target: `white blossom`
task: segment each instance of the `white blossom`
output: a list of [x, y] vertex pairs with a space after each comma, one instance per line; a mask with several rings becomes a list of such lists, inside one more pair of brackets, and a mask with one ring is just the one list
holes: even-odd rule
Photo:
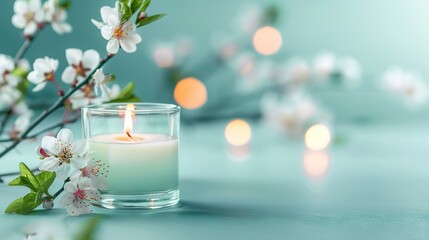
[[[71, 130], [67, 129], [61, 129], [56, 138], [51, 136], [47, 136], [43, 137], [41, 147], [42, 151], [48, 156], [44, 158], [38, 168], [43, 171], [49, 171], [51, 172], [56, 171], [58, 176], [63, 179], [67, 178], [69, 174], [71, 169], [71, 164], [76, 169], [80, 169], [88, 165], [84, 158], [86, 153], [86, 146], [85, 141], [81, 140], [73, 142], [73, 134]], [[36, 152], [41, 153], [40, 148], [38, 148]]]
[[304, 59], [297, 57], [295, 57], [280, 66], [279, 74], [278, 79], [281, 84], [290, 85], [290, 84], [295, 85], [301, 85], [305, 84], [309, 82], [311, 77], [311, 68], [308, 62]]
[[29, 113], [23, 114], [18, 116], [14, 123], [12, 132], [17, 135], [18, 135], [21, 133], [22, 133], [27, 130], [27, 129], [30, 125], [32, 116], [33, 116], [33, 112], [31, 110]]
[[108, 165], [104, 163], [99, 160], [92, 158], [91, 154], [87, 154], [86, 159], [88, 163], [88, 165], [87, 166], [76, 171], [70, 178], [72, 180], [77, 180], [84, 177], [90, 178], [94, 187], [100, 190], [107, 190], [107, 179], [106, 179], [108, 172]]
[[67, 230], [64, 225], [65, 224], [60, 224], [59, 220], [54, 221], [50, 221], [42, 220], [41, 221], [37, 221], [34, 223], [30, 225], [25, 227], [23, 231], [25, 235], [25, 239], [28, 240], [71, 240], [73, 239], [67, 231]]
[[15, 87], [19, 84], [20, 80], [21, 79], [17, 76], [13, 75], [12, 73], [15, 68], [14, 60], [9, 56], [2, 54], [0, 54], [0, 86], [3, 85], [8, 85], [14, 87]]
[[91, 203], [96, 202], [100, 200], [101, 196], [98, 190], [93, 186], [90, 178], [85, 177], [79, 178], [66, 183], [64, 187], [65, 192], [64, 195], [60, 201], [60, 207], [66, 207], [68, 214], [72, 216], [76, 216], [84, 214], [88, 214], [92, 211], [89, 207]]
[[42, 9], [40, 0], [16, 0], [14, 4], [14, 14], [12, 18], [12, 22], [14, 26], [18, 28], [23, 30], [24, 35], [29, 36], [33, 35], [38, 29], [38, 24], [43, 22], [44, 18], [43, 10]]
[[92, 21], [96, 27], [100, 29], [102, 35], [108, 42], [106, 46], [107, 51], [112, 54], [116, 54], [120, 46], [125, 52], [130, 53], [135, 52], [137, 48], [136, 45], [142, 41], [140, 35], [135, 32], [136, 28], [135, 24], [129, 20], [125, 21], [121, 21], [122, 16], [119, 10], [119, 2], [116, 2], [115, 9], [107, 6], [102, 7], [100, 11], [103, 22], [99, 22], [95, 20]]
[[384, 88], [386, 90], [403, 99], [403, 101], [411, 107], [417, 105], [427, 102], [428, 98], [429, 88], [424, 80], [419, 73], [411, 71], [404, 70], [398, 67], [391, 67], [383, 73], [381, 81]]
[[338, 60], [338, 67], [341, 74], [343, 84], [347, 87], [351, 88], [355, 88], [359, 85], [362, 72], [360, 63], [355, 59], [351, 57], [343, 57]]
[[34, 70], [29, 73], [27, 78], [31, 83], [36, 84], [36, 87], [32, 89], [35, 92], [42, 90], [46, 85], [47, 81], [54, 81], [54, 75], [58, 67], [59, 62], [55, 59], [47, 57], [43, 58], [40, 58], [36, 59], [33, 65]]
[[66, 55], [67, 61], [69, 65], [64, 71], [62, 75], [62, 80], [66, 83], [70, 84], [76, 82], [81, 82], [99, 65], [100, 61], [100, 56], [98, 52], [92, 49], [87, 51], [83, 52], [79, 49], [70, 48], [66, 50]]
[[51, 24], [52, 27], [55, 32], [59, 34], [70, 33], [72, 30], [72, 26], [68, 23], [66, 21], [67, 17], [67, 13], [65, 9], [61, 7], [56, 4], [56, 0], [49, 0], [44, 3], [43, 8], [45, 15], [45, 21]]

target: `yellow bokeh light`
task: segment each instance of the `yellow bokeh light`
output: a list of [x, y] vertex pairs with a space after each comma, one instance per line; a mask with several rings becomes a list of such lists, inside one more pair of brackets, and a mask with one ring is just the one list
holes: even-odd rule
[[196, 109], [204, 105], [207, 100], [207, 90], [205, 86], [201, 81], [197, 79], [192, 77], [188, 77], [183, 79], [178, 82], [175, 88], [174, 93], [174, 98], [177, 103], [184, 108], [189, 109]]
[[277, 52], [278, 52], [282, 45], [282, 37], [280, 33], [277, 29], [274, 28], [269, 26], [266, 26], [261, 28], [256, 31], [253, 37], [253, 43], [255, 50], [259, 53], [263, 55], [271, 55]]
[[245, 145], [249, 142], [251, 138], [252, 132], [250, 125], [245, 121], [241, 119], [236, 119], [228, 123], [228, 124], [225, 129], [225, 136], [228, 143], [235, 146], [241, 146]]
[[323, 178], [326, 174], [328, 170], [330, 164], [329, 157], [328, 153], [325, 151], [314, 151], [308, 150], [304, 153], [303, 160], [303, 164], [304, 170], [307, 176], [313, 179], [319, 179]]
[[308, 148], [312, 150], [320, 150], [324, 149], [329, 145], [331, 138], [330, 130], [325, 126], [321, 124], [318, 124], [311, 126], [307, 131], [305, 135], [305, 143]]

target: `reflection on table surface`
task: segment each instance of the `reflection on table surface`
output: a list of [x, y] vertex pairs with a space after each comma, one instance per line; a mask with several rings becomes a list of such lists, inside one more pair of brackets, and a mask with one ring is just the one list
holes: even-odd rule
[[[104, 239], [132, 238], [155, 239], [264, 239], [426, 239], [429, 228], [429, 189], [426, 184], [429, 180], [428, 137], [426, 133], [429, 127], [422, 123], [411, 126], [398, 124], [386, 125], [338, 125], [331, 146], [324, 150], [312, 150], [305, 148], [304, 139], [291, 140], [259, 123], [249, 121], [252, 132], [249, 142], [241, 146], [234, 146], [226, 141], [224, 129], [228, 121], [183, 126], [181, 131], [180, 176], [181, 204], [174, 208], [164, 210], [138, 213], [95, 211], [102, 219], [99, 235]], [[89, 217], [69, 218], [61, 208], [50, 212], [40, 211], [28, 216], [1, 215], [0, 231], [12, 239], [23, 239], [16, 231], [43, 219], [63, 219], [72, 225], [83, 221]], [[20, 195], [20, 190], [1, 185], [2, 197], [1, 208]], [[8, 158], [33, 159], [31, 142]], [[9, 159], [4, 161], [5, 169], [13, 169], [17, 163]], [[80, 126], [75, 124], [77, 131]], [[37, 164], [36, 158], [32, 163]]]

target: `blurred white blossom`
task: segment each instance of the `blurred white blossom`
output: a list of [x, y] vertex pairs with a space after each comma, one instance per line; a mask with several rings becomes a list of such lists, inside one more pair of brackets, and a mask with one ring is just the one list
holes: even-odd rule
[[292, 137], [302, 137], [306, 129], [312, 124], [326, 118], [325, 114], [321, 110], [311, 98], [300, 93], [296, 93], [291, 96], [279, 96], [272, 93], [268, 93], [263, 98], [261, 102], [261, 109], [264, 119], [268, 125], [272, 126], [275, 128]]
[[43, 7], [45, 20], [46, 22], [50, 23], [54, 31], [59, 34], [70, 33], [72, 30], [72, 26], [68, 23], [66, 21], [67, 17], [67, 13], [66, 10], [58, 5], [56, 0], [49, 0], [44, 3]]
[[407, 104], [411, 106], [419, 105], [427, 102], [428, 98], [428, 87], [426, 83], [420, 74], [412, 71], [408, 71], [398, 67], [391, 67], [384, 72], [381, 79], [382, 83], [382, 87], [386, 90], [401, 98]]
[[72, 240], [72, 238], [65, 227], [64, 224], [60, 224], [58, 220], [54, 221], [38, 221], [28, 226], [24, 229], [25, 239], [26, 240]]
[[264, 15], [263, 8], [259, 6], [255, 5], [251, 6], [243, 7], [243, 8], [242, 12], [237, 15], [237, 18], [235, 22], [236, 28], [236, 30], [243, 33], [247, 35], [252, 35], [258, 28], [262, 26], [263, 22]]
[[180, 38], [173, 41], [158, 42], [153, 46], [152, 51], [152, 55], [156, 63], [160, 67], [165, 68], [169, 68], [174, 67], [179, 65], [190, 56], [194, 49], [193, 39], [189, 38]]
[[31, 83], [36, 84], [36, 87], [32, 89], [35, 92], [42, 90], [45, 86], [48, 80], [49, 81], [54, 81], [54, 75], [58, 67], [59, 62], [55, 59], [47, 57], [43, 57], [45, 58], [37, 58], [33, 64], [33, 71], [32, 71], [28, 74], [27, 78]]
[[291, 84], [297, 86], [306, 84], [310, 81], [311, 75], [311, 68], [309, 64], [305, 59], [299, 57], [295, 57], [285, 62], [279, 66], [279, 72], [278, 81], [283, 85], [289, 86]]
[[313, 70], [314, 76], [317, 80], [324, 81], [330, 78], [335, 71], [337, 66], [337, 60], [336, 56], [332, 53], [328, 52], [324, 53], [322, 53], [318, 55], [314, 58], [313, 65]]
[[44, 19], [44, 16], [40, 0], [16, 0], [14, 4], [14, 14], [12, 18], [12, 22], [15, 27], [22, 29], [25, 36], [31, 36], [36, 32], [38, 28], [38, 24], [42, 23]]

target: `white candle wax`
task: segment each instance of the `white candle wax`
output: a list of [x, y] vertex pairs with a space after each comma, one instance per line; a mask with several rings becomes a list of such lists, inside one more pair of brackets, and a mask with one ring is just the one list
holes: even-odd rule
[[121, 134], [106, 134], [92, 136], [89, 140], [89, 151], [93, 152], [94, 158], [102, 161], [109, 165], [109, 172], [107, 176], [108, 188], [108, 193], [119, 194], [139, 194], [143, 193], [169, 190], [178, 188], [178, 142], [177, 138], [165, 135], [157, 134], [132, 134], [133, 138], [138, 139], [134, 141], [128, 139]]

